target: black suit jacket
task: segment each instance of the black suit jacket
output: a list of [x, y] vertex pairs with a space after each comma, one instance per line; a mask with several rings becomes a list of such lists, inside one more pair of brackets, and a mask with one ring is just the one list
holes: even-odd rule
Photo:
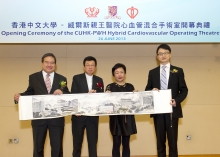
[[[71, 91], [71, 93], [75, 94], [78, 93], [88, 93], [89, 91], [88, 87], [85, 73], [81, 73], [83, 74], [80, 74], [73, 76]], [[95, 90], [96, 90], [97, 93], [104, 92], [104, 86], [102, 78], [101, 78], [97, 76], [93, 75], [92, 89]], [[85, 120], [87, 116], [83, 116], [77, 117], [74, 115], [72, 117], [73, 122], [74, 121], [83, 121]], [[90, 116], [91, 120], [94, 122], [98, 122], [98, 117], [96, 116]], [[102, 85], [102, 89], [97, 86], [97, 83], [101, 83]]]
[[[170, 74], [168, 84], [168, 89], [171, 89], [172, 93], [172, 99], [175, 99], [176, 103], [176, 107], [173, 107], [173, 112], [172, 117], [175, 118], [182, 118], [183, 116], [182, 112], [181, 103], [186, 97], [188, 93], [188, 89], [184, 78], [184, 73], [182, 68], [177, 67], [170, 65]], [[160, 66], [156, 67], [156, 68], [149, 71], [148, 80], [147, 86], [146, 86], [145, 90], [153, 90], [151, 89], [156, 88], [160, 89]], [[155, 115], [150, 115], [153, 116]], [[175, 71], [177, 72], [174, 72]]]
[[[29, 75], [29, 85], [26, 91], [20, 94], [23, 96], [28, 95], [47, 95], [48, 93], [44, 80], [43, 76], [42, 71]], [[59, 74], [55, 73], [54, 72], [54, 77], [53, 84], [51, 90], [49, 94], [53, 94], [56, 89], [60, 89], [61, 88], [59, 84], [61, 80], [62, 81], [67, 81], [65, 77]], [[50, 119], [52, 124], [56, 126], [64, 126], [64, 118], [62, 117], [60, 118], [56, 118]], [[32, 120], [32, 125], [44, 125], [46, 121], [45, 119], [42, 119], [38, 120]], [[63, 89], [63, 93], [65, 94], [68, 94], [69, 92], [67, 86]]]

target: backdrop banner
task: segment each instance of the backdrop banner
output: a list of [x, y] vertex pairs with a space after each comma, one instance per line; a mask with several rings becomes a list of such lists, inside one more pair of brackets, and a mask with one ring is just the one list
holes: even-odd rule
[[94, 93], [74, 94], [52, 95], [40, 95], [24, 96], [20, 96], [19, 103], [19, 120], [28, 120], [41, 119], [56, 118], [61, 117], [78, 114], [80, 115], [93, 116], [118, 115], [126, 115], [145, 114], [172, 113], [172, 106], [170, 105], [171, 95], [171, 90], [160, 90], [159, 92], [157, 91], [129, 92], [123, 92], [101, 93]]
[[220, 0], [214, 0], [210, 1], [204, 0], [137, 0], [133, 1], [123, 0], [0, 0], [0, 43], [86, 43], [84, 44], [93, 43], [205, 43], [220, 43], [220, 20], [217, 18], [220, 14]]

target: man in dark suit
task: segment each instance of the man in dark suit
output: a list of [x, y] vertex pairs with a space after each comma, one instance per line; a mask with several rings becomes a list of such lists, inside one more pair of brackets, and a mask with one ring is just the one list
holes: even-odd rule
[[147, 86], [146, 86], [145, 90], [156, 90], [171, 89], [172, 93], [172, 98], [170, 103], [173, 107], [173, 113], [169, 114], [170, 113], [164, 114], [155, 114], [150, 116], [153, 117], [157, 141], [157, 152], [159, 157], [166, 157], [166, 136], [167, 134], [169, 149], [169, 157], [177, 157], [178, 155], [177, 145], [178, 129], [178, 120], [183, 117], [182, 112], [181, 103], [186, 97], [188, 93], [188, 89], [185, 82], [183, 69], [170, 64], [171, 52], [171, 48], [166, 44], [162, 44], [157, 48], [156, 55], [157, 53], [157, 58], [160, 62], [160, 66], [156, 67], [156, 68], [149, 71], [148, 80]]
[[[99, 117], [97, 116], [87, 116], [73, 115], [72, 118], [72, 124], [73, 144], [73, 157], [80, 157], [81, 155], [81, 151], [84, 133], [85, 128], [86, 129], [88, 145], [89, 155], [89, 157], [97, 157], [97, 151], [98, 131], [98, 125]], [[93, 93], [104, 92], [103, 86], [104, 88], [103, 79], [99, 77], [94, 75], [95, 69], [96, 71], [97, 62], [95, 58], [91, 56], [88, 56], [83, 60], [84, 70], [85, 73], [73, 76], [72, 86], [71, 89], [71, 93]]]
[[[61, 75], [54, 72], [55, 71], [56, 63], [56, 58], [52, 53], [48, 53], [42, 56], [42, 71], [38, 72], [35, 73], [29, 76], [29, 85], [26, 91], [22, 93], [18, 94], [18, 93], [14, 95], [14, 99], [16, 103], [19, 99], [20, 95], [24, 96], [25, 95], [42, 95], [53, 94], [57, 95], [62, 94], [68, 94], [69, 92], [67, 86], [62, 86], [61, 88], [60, 82], [62, 81], [67, 83], [67, 81], [65, 77]], [[32, 120], [33, 140], [34, 144], [34, 148], [33, 157], [43, 157], [44, 155], [44, 145], [46, 137], [47, 131], [48, 129], [49, 131], [51, 150], [51, 156], [54, 157], [63, 157], [63, 147], [62, 147], [64, 128], [64, 119], [62, 116], [61, 118], [45, 119], [36, 120]]]

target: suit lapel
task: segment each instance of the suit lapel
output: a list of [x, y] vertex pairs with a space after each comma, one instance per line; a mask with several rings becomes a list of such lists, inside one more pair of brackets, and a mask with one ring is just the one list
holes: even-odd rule
[[54, 86], [59, 85], [59, 80], [58, 76], [54, 71], [54, 74], [53, 82], [50, 92], [50, 94], [54, 94], [53, 93], [56, 87]]
[[92, 88], [92, 89], [97, 90], [97, 80], [95, 76], [96, 75], [93, 75]]
[[87, 82], [86, 75], [84, 72], [81, 76], [83, 77], [81, 77], [82, 81], [81, 84], [84, 90], [84, 91], [89, 92], [88, 86]]
[[156, 80], [156, 87], [158, 87], [160, 89], [161, 88], [160, 83], [160, 66], [158, 66], [156, 70], [156, 75], [155, 80], [156, 78], [155, 82]]
[[41, 71], [37, 73], [37, 78], [44, 89], [45, 89], [45, 93], [47, 93], [47, 90], [45, 82], [43, 76], [42, 71]]
[[170, 89], [170, 86], [172, 82], [173, 74], [171, 71], [173, 70], [173, 66], [171, 64], [170, 66], [170, 73], [168, 83], [168, 89]]

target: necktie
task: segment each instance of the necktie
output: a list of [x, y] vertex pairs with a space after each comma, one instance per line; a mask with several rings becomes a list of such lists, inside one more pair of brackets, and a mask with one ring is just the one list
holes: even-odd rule
[[161, 78], [160, 82], [161, 80], [161, 90], [163, 90], [167, 89], [167, 82], [166, 73], [166, 69], [165, 71], [166, 66], [162, 66]]
[[51, 75], [47, 74], [46, 77], [46, 78], [45, 82], [48, 93], [50, 93], [51, 87], [51, 82], [49, 76]]

